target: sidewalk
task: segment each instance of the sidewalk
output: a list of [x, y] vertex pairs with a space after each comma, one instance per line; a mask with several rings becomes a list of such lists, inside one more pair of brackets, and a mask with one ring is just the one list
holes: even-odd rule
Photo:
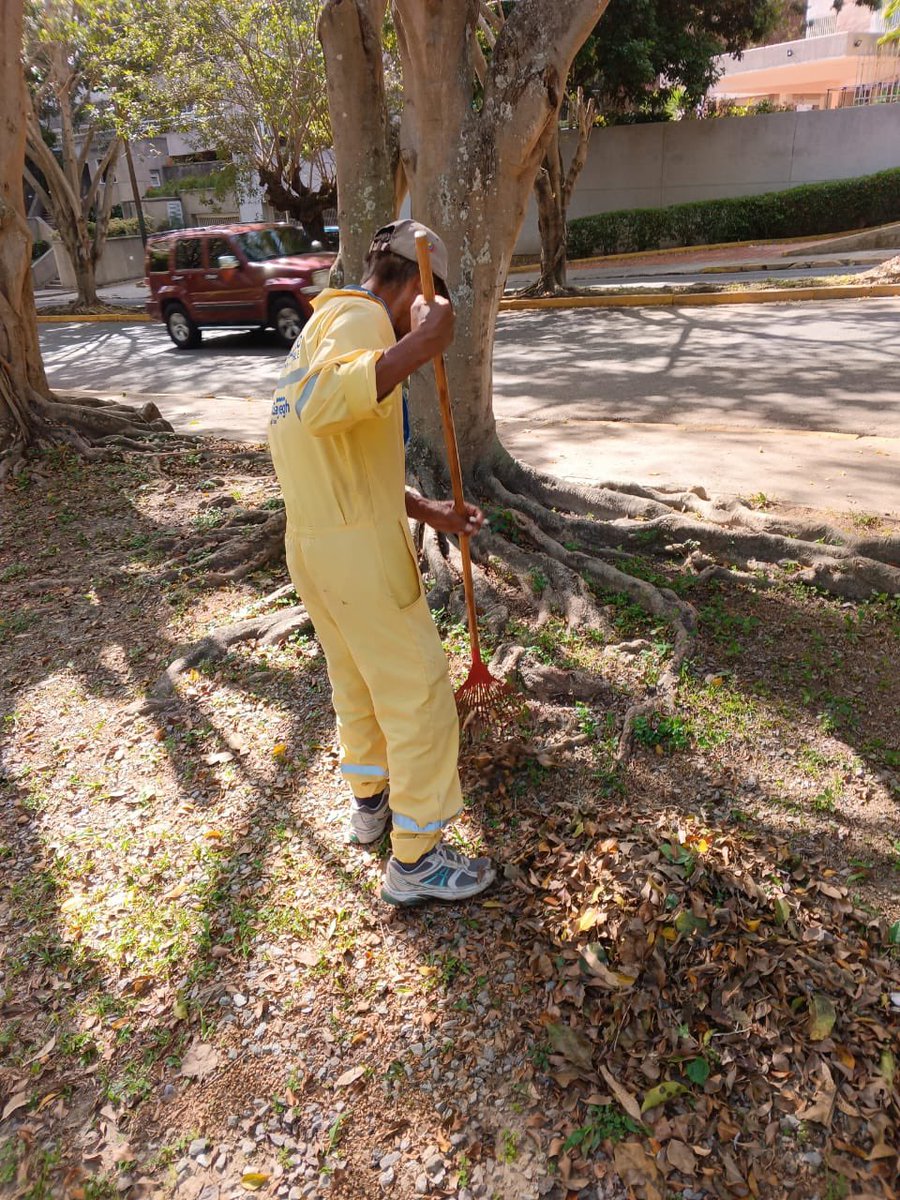
[[[139, 311], [143, 313], [150, 293], [142, 277], [102, 286], [97, 289], [99, 298], [102, 302], [111, 306]], [[38, 313], [49, 308], [55, 309], [72, 303], [77, 299], [77, 293], [65, 290], [59, 285], [37, 290], [35, 294], [35, 302]]]
[[[708, 275], [710, 286], [721, 282], [720, 275], [767, 272], [788, 278], [791, 271], [822, 269], [823, 273], [842, 267], [849, 273], [868, 269], [900, 253], [900, 248], [830, 252], [824, 250], [825, 243], [818, 241], [808, 243], [816, 252], [804, 252], [804, 244], [789, 243], [711, 248], [702, 246], [692, 250], [658, 251], [570, 263], [568, 270], [571, 284], [576, 287], [633, 284], [642, 291], [650, 290], [672, 276]], [[145, 281], [141, 278], [98, 287], [98, 297], [107, 305], [143, 312], [149, 295]], [[66, 305], [76, 300], [76, 294], [56, 286], [35, 291], [37, 312]], [[512, 269], [506, 287], [507, 293], [517, 290], [538, 277], [538, 271]]]
[[[788, 279], [792, 272], [820, 271], [823, 276], [838, 271], [849, 274], [867, 270], [900, 253], [900, 249], [847, 250], [840, 252], [825, 252], [822, 242], [810, 243], [814, 250], [804, 250], [804, 244], [770, 244], [653, 252], [576, 261], [568, 264], [568, 280], [573, 287], [618, 286], [628, 282], [643, 291], [683, 276], [708, 276], [710, 286], [722, 282], [722, 276], [760, 272]], [[505, 292], [515, 291], [538, 279], [539, 271], [525, 268], [511, 270]]]

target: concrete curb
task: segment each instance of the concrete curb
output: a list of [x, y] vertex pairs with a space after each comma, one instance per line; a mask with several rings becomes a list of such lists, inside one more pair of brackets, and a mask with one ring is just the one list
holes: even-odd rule
[[[844, 285], [771, 289], [737, 292], [669, 293], [622, 293], [613, 295], [567, 296], [503, 299], [500, 303], [500, 311], [563, 308], [651, 307], [666, 306], [673, 307], [779, 303], [798, 301], [900, 296], [900, 284], [871, 284], [867, 285]], [[136, 312], [132, 315], [101, 314], [37, 315], [37, 324], [96, 323], [148, 323], [154, 320], [147, 314]]]
[[587, 308], [665, 306], [673, 307], [779, 303], [798, 301], [900, 296], [900, 284], [874, 284], [870, 285], [845, 285], [733, 292], [638, 294], [631, 293], [605, 296], [569, 296], [508, 299], [500, 301], [500, 311], [557, 308]]

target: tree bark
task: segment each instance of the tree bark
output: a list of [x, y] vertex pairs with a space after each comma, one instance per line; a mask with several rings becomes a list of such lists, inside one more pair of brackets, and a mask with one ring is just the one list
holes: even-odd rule
[[0, 10], [0, 126], [5, 132], [0, 153], [0, 452], [29, 445], [40, 424], [34, 410], [34, 400], [50, 396], [39, 351], [31, 275], [31, 237], [25, 218], [22, 186], [25, 146], [25, 92], [19, 56], [22, 37], [22, 0], [7, 0]]
[[[455, 342], [446, 355], [464, 469], [470, 474], [493, 465], [503, 455], [496, 439], [491, 392], [492, 350], [499, 300], [537, 169], [558, 121], [564, 85], [573, 56], [605, 10], [607, 0], [560, 0], [551, 7], [537, 0], [519, 0], [499, 33], [485, 73], [481, 109], [473, 105], [477, 58], [474, 43], [481, 8], [477, 0], [395, 0], [394, 7], [404, 79], [404, 106], [400, 133], [402, 161], [411, 192], [413, 216], [435, 229], [447, 243], [450, 263], [450, 288], [457, 314]], [[442, 445], [437, 406], [418, 380], [412, 391], [413, 427], [433, 451]]]
[[397, 198], [395, 175], [396, 156], [386, 98], [383, 62], [382, 28], [388, 0], [326, 0], [319, 22], [319, 36], [325, 57], [328, 95], [338, 173], [338, 217], [340, 229], [340, 258], [333, 275], [335, 282], [360, 282], [363, 262], [375, 230], [395, 217]]

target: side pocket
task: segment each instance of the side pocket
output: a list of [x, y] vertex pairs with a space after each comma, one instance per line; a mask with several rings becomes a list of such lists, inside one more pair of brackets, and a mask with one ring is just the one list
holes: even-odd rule
[[399, 521], [395, 525], [377, 528], [378, 547], [390, 594], [401, 611], [414, 605], [423, 594], [421, 577], [415, 560], [408, 533]]

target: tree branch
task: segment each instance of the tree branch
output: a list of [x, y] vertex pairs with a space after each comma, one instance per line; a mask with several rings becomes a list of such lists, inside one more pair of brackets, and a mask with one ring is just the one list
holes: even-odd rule
[[46, 190], [31, 170], [26, 160], [24, 168], [24, 174], [26, 179], [35, 192], [39, 197], [47, 213], [53, 213], [53, 207], [51, 199]]
[[586, 162], [590, 139], [592, 134], [596, 105], [593, 98], [585, 102], [583, 90], [579, 87], [577, 90], [574, 105], [579, 135], [575, 153], [571, 162], [561, 190], [561, 196], [563, 215], [567, 211], [575, 184]]
[[81, 208], [80, 199], [73, 189], [58, 160], [44, 141], [36, 114], [32, 108], [26, 115], [26, 129], [28, 149], [33, 161], [43, 174], [47, 182], [47, 190], [51, 199], [51, 211], [56, 214], [58, 223], [62, 222], [68, 206], [71, 222], [80, 214]]
[[82, 201], [83, 212], [87, 217], [94, 206], [100, 185], [105, 179], [109, 171], [113, 169], [121, 148], [121, 139], [117, 137], [112, 137], [106, 150], [98, 165], [90, 186]]

